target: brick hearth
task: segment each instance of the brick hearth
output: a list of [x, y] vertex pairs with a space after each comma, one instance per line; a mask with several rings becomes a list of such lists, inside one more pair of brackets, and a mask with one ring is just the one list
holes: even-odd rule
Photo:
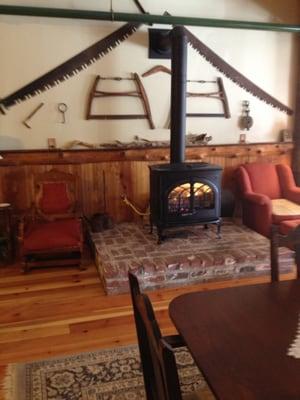
[[[155, 289], [168, 287], [181, 286], [214, 280], [221, 280], [268, 274], [270, 270], [269, 245], [269, 240], [242, 225], [237, 225], [230, 221], [226, 221], [222, 227], [222, 239], [216, 239], [216, 227], [210, 225], [207, 230], [200, 225], [178, 229], [173, 229], [168, 232], [171, 237], [158, 246], [156, 235], [150, 234], [148, 229], [132, 223], [117, 224], [114, 228], [98, 233], [90, 233], [94, 244], [96, 264], [107, 295], [128, 292], [127, 272], [129, 269], [136, 273], [144, 289]], [[290, 272], [293, 268], [293, 253], [288, 249], [280, 248], [280, 265], [282, 273]]]

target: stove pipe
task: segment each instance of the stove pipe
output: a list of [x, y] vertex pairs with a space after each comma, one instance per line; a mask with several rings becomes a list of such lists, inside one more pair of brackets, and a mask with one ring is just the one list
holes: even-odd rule
[[175, 26], [171, 32], [172, 54], [172, 61], [171, 63], [172, 67], [171, 90], [171, 139], [170, 143], [171, 151], [170, 157], [171, 163], [183, 163], [185, 160], [185, 145], [186, 123], [186, 86], [187, 64], [187, 39], [184, 26]]

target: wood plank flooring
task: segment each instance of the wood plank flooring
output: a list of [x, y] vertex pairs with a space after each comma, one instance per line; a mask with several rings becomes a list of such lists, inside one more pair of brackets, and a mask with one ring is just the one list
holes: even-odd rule
[[[10, 363], [27, 361], [74, 353], [124, 345], [136, 342], [135, 327], [133, 319], [130, 296], [128, 294], [112, 296], [105, 295], [94, 264], [91, 261], [84, 272], [72, 267], [37, 269], [24, 276], [19, 265], [0, 267], [0, 381], [3, 374], [5, 365]], [[198, 290], [206, 290], [232, 286], [268, 282], [269, 276], [264, 277], [224, 281], [164, 290], [149, 292], [161, 327], [164, 334], [170, 334], [176, 332], [168, 316], [168, 303], [175, 297], [182, 293]], [[285, 278], [290, 279], [295, 276], [291, 274]]]

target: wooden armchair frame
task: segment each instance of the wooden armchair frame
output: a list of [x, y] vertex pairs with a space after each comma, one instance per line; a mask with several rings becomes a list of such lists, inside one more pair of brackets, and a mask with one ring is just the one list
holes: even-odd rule
[[[53, 169], [40, 174], [34, 178], [34, 201], [30, 209], [25, 213], [21, 219], [18, 232], [21, 256], [23, 263], [24, 272], [28, 272], [33, 266], [77, 265], [81, 268], [81, 262], [83, 251], [83, 238], [81, 214], [76, 199], [76, 176], [70, 173]], [[55, 222], [62, 224], [74, 221], [76, 225], [78, 222], [79, 237], [78, 244], [74, 245], [63, 245], [51, 248], [29, 250], [24, 247], [29, 230], [34, 229], [37, 225], [46, 229], [52, 222], [52, 229]], [[51, 184], [58, 185], [65, 184], [65, 207], [61, 212], [58, 207], [50, 212], [45, 209], [44, 196], [45, 185], [50, 185], [47, 190], [51, 192]], [[53, 207], [53, 200], [50, 206]]]

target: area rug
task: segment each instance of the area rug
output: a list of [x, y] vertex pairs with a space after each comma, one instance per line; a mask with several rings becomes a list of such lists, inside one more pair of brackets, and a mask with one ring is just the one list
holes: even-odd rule
[[[5, 382], [5, 400], [142, 400], [146, 399], [145, 395], [139, 354], [137, 346], [129, 346], [88, 353], [84, 353], [63, 358], [52, 359], [24, 364], [13, 364], [9, 366]], [[212, 399], [208, 387], [186, 348], [176, 349], [176, 357], [180, 378], [182, 394], [189, 393], [198, 389], [204, 400]]]

